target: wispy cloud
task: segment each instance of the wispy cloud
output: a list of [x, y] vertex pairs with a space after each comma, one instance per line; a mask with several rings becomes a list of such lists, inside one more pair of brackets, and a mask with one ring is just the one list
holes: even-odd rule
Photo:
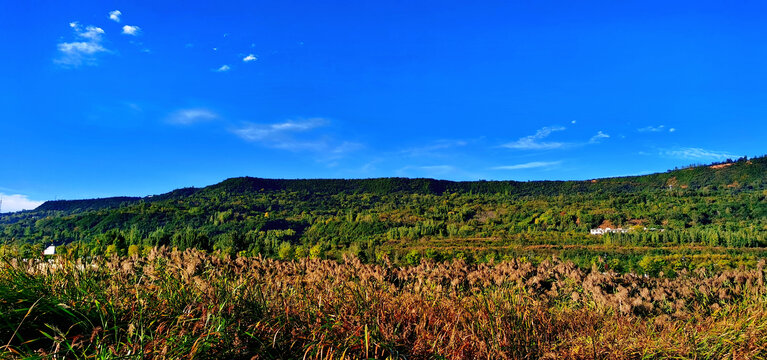
[[721, 151], [708, 150], [700, 148], [687, 147], [689, 148], [680, 148], [669, 150], [662, 150], [660, 155], [689, 160], [716, 160], [735, 159], [741, 156]]
[[535, 162], [531, 162], [519, 164], [492, 167], [491, 170], [518, 170], [540, 168], [549, 168], [554, 167], [561, 164], [563, 161], [551, 161], [549, 162], [537, 161]]
[[222, 65], [222, 66], [214, 70], [216, 72], [225, 72], [230, 70], [231, 69], [230, 66], [226, 65]]
[[62, 42], [56, 45], [60, 56], [53, 61], [56, 63], [64, 66], [77, 67], [81, 65], [97, 65], [97, 54], [109, 52], [102, 44], [103, 36], [105, 32], [102, 28], [94, 26], [88, 26], [84, 28], [77, 22], [72, 22], [68, 25], [73, 30], [78, 41], [68, 42]]
[[562, 126], [553, 126], [551, 127], [544, 127], [536, 131], [535, 135], [530, 135], [519, 139], [519, 140], [501, 145], [501, 147], [524, 150], [547, 150], [569, 148], [599, 143], [604, 139], [610, 138], [610, 136], [602, 131], [600, 131], [585, 142], [575, 142], [543, 141], [552, 133], [566, 130], [566, 128]]
[[589, 143], [592, 144], [598, 143], [603, 139], [610, 138], [610, 135], [606, 134], [601, 131], [598, 131], [598, 133], [592, 137], [590, 138]]
[[0, 197], [2, 200], [2, 207], [0, 211], [4, 213], [9, 212], [14, 212], [24, 210], [30, 210], [35, 208], [41, 205], [44, 201], [37, 201], [29, 199], [28, 196], [19, 194], [8, 194], [0, 193]]
[[450, 140], [442, 139], [444, 140], [439, 140], [429, 145], [417, 147], [410, 148], [400, 151], [400, 154], [413, 157], [428, 156], [443, 155], [439, 152], [450, 149], [460, 147], [468, 146], [468, 142], [463, 140]]
[[247, 141], [257, 142], [261, 142], [285, 136], [292, 133], [303, 132], [326, 125], [326, 120], [319, 118], [312, 118], [310, 119], [297, 121], [291, 120], [285, 122], [272, 124], [261, 124], [249, 123], [240, 128], [233, 130], [233, 133]]
[[242, 59], [244, 63], [245, 62], [249, 62], [256, 61], [257, 59], [256, 55], [250, 54], [248, 55]]
[[175, 112], [171, 114], [168, 118], [168, 122], [173, 124], [184, 125], [189, 125], [202, 122], [213, 120], [219, 117], [216, 113], [207, 109], [201, 108], [193, 108], [191, 109], [182, 109]]
[[139, 35], [141, 31], [140, 27], [137, 26], [125, 25], [122, 28], [122, 34], [128, 35], [135, 36]]
[[121, 21], [120, 16], [122, 15], [121, 11], [117, 10], [115, 10], [110, 12], [109, 13], [109, 19], [119, 23]]
[[648, 126], [641, 128], [637, 129], [638, 132], [662, 132], [666, 131], [670, 132], [674, 132], [677, 130], [674, 128], [668, 128], [668, 130], [667, 130], [665, 125], [659, 125], [657, 126]]
[[567, 128], [559, 126], [555, 126], [553, 127], [545, 127], [538, 130], [536, 134], [524, 137], [516, 141], [502, 145], [502, 147], [527, 150], [540, 150], [557, 149], [566, 146], [566, 144], [561, 142], [546, 142], [540, 140], [544, 139], [554, 132], [563, 131]]
[[267, 124], [247, 123], [240, 127], [231, 130], [231, 132], [244, 140], [269, 148], [298, 152], [313, 152], [318, 161], [324, 162], [330, 166], [338, 165], [333, 161], [344, 157], [350, 153], [360, 150], [365, 147], [362, 144], [350, 141], [336, 141], [329, 136], [317, 133], [317, 129], [327, 126], [330, 122], [323, 118], [309, 118], [311, 119], [290, 120], [278, 123]]

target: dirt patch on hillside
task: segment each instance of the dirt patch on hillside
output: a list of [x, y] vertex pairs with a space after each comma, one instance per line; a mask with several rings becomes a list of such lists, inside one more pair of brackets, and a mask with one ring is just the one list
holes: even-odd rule
[[719, 169], [728, 167], [733, 165], [735, 163], [726, 163], [722, 164], [712, 165], [709, 167], [712, 169]]

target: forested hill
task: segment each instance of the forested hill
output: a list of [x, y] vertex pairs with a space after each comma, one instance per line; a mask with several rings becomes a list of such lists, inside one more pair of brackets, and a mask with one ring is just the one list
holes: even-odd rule
[[62, 211], [69, 212], [95, 210], [105, 208], [118, 207], [122, 205], [127, 205], [143, 199], [139, 197], [111, 197], [109, 198], [75, 200], [56, 200], [46, 201], [33, 211]]
[[586, 193], [620, 193], [672, 188], [695, 189], [707, 188], [713, 190], [722, 187], [745, 189], [767, 189], [767, 156], [748, 160], [743, 158], [736, 161], [690, 167], [647, 175], [598, 179], [583, 181], [466, 181], [460, 182], [422, 178], [324, 179], [268, 179], [249, 177], [232, 178], [204, 188], [183, 188], [165, 194], [146, 197], [116, 197], [97, 199], [47, 201], [34, 211], [53, 211], [74, 212], [119, 207], [142, 201], [152, 202], [183, 198], [197, 194], [242, 194], [279, 191], [304, 192], [315, 194], [358, 194], [362, 193], [377, 194], [405, 193], [410, 194], [424, 194], [463, 193], [486, 194], [499, 193], [511, 196], [555, 196], [561, 194]]
[[162, 195], [143, 197], [115, 197], [77, 200], [60, 200], [46, 201], [31, 212], [48, 212], [52, 211], [65, 212], [77, 212], [111, 208], [130, 205], [139, 202], [143, 200], [148, 201], [159, 201], [171, 199], [178, 199], [190, 196], [197, 192], [200, 189], [192, 188], [181, 188]]
[[[126, 252], [129, 247], [145, 248], [161, 245], [286, 258], [305, 256], [310, 251], [337, 258], [347, 252], [370, 260], [382, 252], [402, 253], [426, 248], [448, 257], [457, 252], [508, 251], [516, 246], [625, 244], [647, 246], [702, 244], [709, 246], [748, 247], [767, 247], [767, 158], [762, 157], [681, 169], [651, 175], [578, 181], [487, 181], [455, 182], [442, 180], [393, 178], [346, 180], [281, 180], [244, 177], [231, 179], [203, 188], [183, 188], [164, 194], [140, 198], [123, 197], [103, 199], [46, 202], [35, 210], [0, 216], [0, 248], [5, 244], [82, 244], [93, 253]], [[598, 237], [590, 235], [590, 229], [607, 225], [633, 229], [630, 233]]]

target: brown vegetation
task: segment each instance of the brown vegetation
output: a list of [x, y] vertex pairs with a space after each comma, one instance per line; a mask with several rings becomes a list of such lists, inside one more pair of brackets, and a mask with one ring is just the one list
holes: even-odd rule
[[713, 165], [709, 166], [709, 168], [714, 169], [719, 169], [731, 166], [735, 164], [734, 162], [729, 162], [731, 163], [725, 163]]
[[715, 274], [681, 272], [676, 278], [650, 277], [585, 269], [554, 259], [535, 265], [515, 259], [497, 264], [427, 263], [411, 267], [364, 264], [353, 258], [341, 263], [324, 260], [282, 261], [242, 257], [233, 258], [191, 250], [181, 252], [157, 248], [145, 257], [116, 258], [91, 264], [61, 258], [46, 266], [13, 260], [0, 269], [0, 309], [4, 327], [0, 327], [6, 358], [36, 355], [67, 357], [111, 357], [141, 355], [152, 358], [333, 358], [484, 359], [563, 358], [590, 359], [679, 357], [700, 358], [758, 358], [767, 355], [767, 302], [765, 298], [764, 260], [755, 269], [726, 271]]

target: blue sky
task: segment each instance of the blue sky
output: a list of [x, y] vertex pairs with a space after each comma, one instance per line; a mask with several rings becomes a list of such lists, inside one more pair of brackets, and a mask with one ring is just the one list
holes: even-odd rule
[[42, 200], [159, 194], [180, 187], [209, 185], [230, 177], [312, 178], [429, 177], [455, 180], [498, 179], [584, 179], [665, 171], [676, 166], [764, 154], [767, 70], [766, 12], [762, 2], [651, 1], [589, 2], [430, 1], [216, 2], [7, 1], [0, 4], [0, 28], [5, 36], [0, 64], [0, 143], [5, 153], [0, 171], [0, 196], [4, 197], [3, 211], [33, 207]]

